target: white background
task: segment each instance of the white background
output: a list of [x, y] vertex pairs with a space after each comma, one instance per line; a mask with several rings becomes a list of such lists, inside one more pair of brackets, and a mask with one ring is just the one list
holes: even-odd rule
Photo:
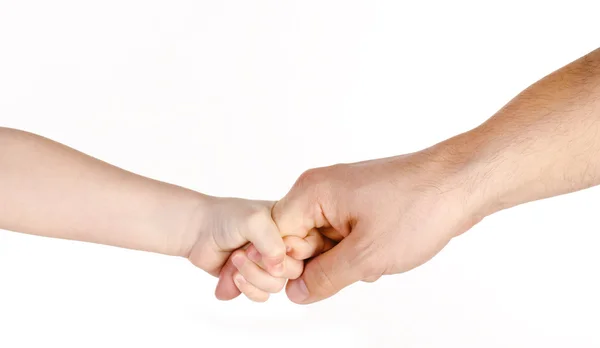
[[[214, 195], [270, 199], [282, 198], [301, 172], [311, 167], [382, 157], [418, 150], [479, 124], [530, 83], [599, 46], [597, 13], [589, 3], [504, 2], [424, 1], [409, 5], [399, 1], [150, 1], [146, 0], [74, 1], [0, 0], [0, 125], [19, 128], [44, 135], [126, 169]], [[388, 277], [374, 284], [357, 284], [329, 300], [310, 306], [296, 306], [281, 293], [265, 304], [253, 304], [243, 298], [223, 304], [212, 297], [216, 280], [181, 259], [108, 247], [29, 236], [0, 231], [0, 347], [328, 347], [600, 347], [600, 243], [598, 213], [600, 190], [593, 189], [549, 200], [528, 204], [492, 216], [452, 243], [430, 263], [408, 274]]]

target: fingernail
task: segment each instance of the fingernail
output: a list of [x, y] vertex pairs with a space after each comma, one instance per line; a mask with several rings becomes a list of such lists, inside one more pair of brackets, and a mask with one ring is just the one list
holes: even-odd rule
[[244, 257], [240, 254], [236, 254], [232, 259], [232, 263], [239, 269], [244, 263]]
[[236, 274], [234, 277], [234, 281], [236, 285], [238, 288], [242, 285], [246, 283], [246, 281], [244, 277], [240, 274]]
[[247, 257], [252, 261], [256, 263], [258, 263], [260, 260], [260, 256], [257, 250], [253, 248], [247, 252]]
[[308, 298], [309, 297], [309, 293], [306, 285], [303, 279], [299, 279], [299, 280], [293, 282], [288, 289], [288, 296], [292, 301], [297, 302], [302, 302]]

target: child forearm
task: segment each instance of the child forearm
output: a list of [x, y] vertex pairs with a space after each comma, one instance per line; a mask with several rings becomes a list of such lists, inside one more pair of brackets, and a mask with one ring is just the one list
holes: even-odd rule
[[188, 228], [197, 208], [206, 200], [206, 196], [177, 186], [149, 179], [123, 170], [50, 140], [30, 133], [0, 127], [0, 228], [24, 233], [91, 242], [174, 255], [186, 256], [196, 237], [193, 230]]

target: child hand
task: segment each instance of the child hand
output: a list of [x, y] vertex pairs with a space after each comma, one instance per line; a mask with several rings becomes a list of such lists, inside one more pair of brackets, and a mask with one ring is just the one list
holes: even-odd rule
[[236, 250], [223, 268], [219, 277], [220, 279], [215, 292], [217, 298], [221, 300], [230, 300], [242, 293], [252, 301], [263, 302], [269, 298], [269, 294], [280, 292], [288, 279], [297, 279], [302, 273], [305, 260], [328, 250], [335, 244], [314, 229], [304, 238], [293, 236], [287, 236], [283, 239], [286, 246], [287, 254], [284, 260], [285, 270], [281, 276], [275, 277], [266, 272], [263, 258], [254, 245], [250, 245], [245, 249]]
[[286, 249], [277, 227], [271, 218], [271, 212], [274, 202], [249, 200], [234, 198], [226, 198], [208, 197], [197, 207], [197, 213], [190, 222], [191, 246], [188, 252], [188, 259], [196, 266], [215, 276], [219, 274], [233, 251], [242, 247], [251, 242], [263, 257], [261, 258], [263, 267], [272, 275], [281, 276], [285, 273], [285, 259]]

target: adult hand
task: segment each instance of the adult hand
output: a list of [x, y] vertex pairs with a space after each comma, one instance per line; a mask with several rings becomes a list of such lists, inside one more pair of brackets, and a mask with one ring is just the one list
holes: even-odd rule
[[405, 272], [429, 260], [445, 246], [451, 238], [467, 230], [484, 217], [497, 211], [528, 202], [580, 190], [600, 184], [600, 97], [600, 49], [596, 49], [542, 79], [522, 92], [479, 127], [445, 141], [427, 150], [404, 156], [355, 164], [310, 170], [303, 175], [285, 198], [274, 207], [274, 218], [281, 233], [301, 236], [318, 227], [325, 235], [344, 238], [337, 246], [308, 263], [301, 279], [288, 283], [287, 294], [293, 302], [308, 303], [324, 299], [357, 280], [373, 280], [384, 274]]
[[396, 157], [351, 164], [341, 164], [329, 167], [309, 170], [301, 176], [287, 195], [274, 206], [273, 217], [282, 234], [303, 237], [311, 230], [317, 229], [327, 237], [341, 242], [331, 249], [311, 260], [306, 265], [301, 278], [287, 282], [287, 296], [294, 302], [304, 304], [315, 302], [331, 296], [350, 284], [359, 281], [373, 281], [385, 274], [394, 274], [408, 271], [426, 262], [439, 252], [451, 239], [465, 231], [482, 219], [476, 214], [478, 206], [465, 189], [467, 165], [454, 160], [444, 147], [436, 147], [417, 153]]

